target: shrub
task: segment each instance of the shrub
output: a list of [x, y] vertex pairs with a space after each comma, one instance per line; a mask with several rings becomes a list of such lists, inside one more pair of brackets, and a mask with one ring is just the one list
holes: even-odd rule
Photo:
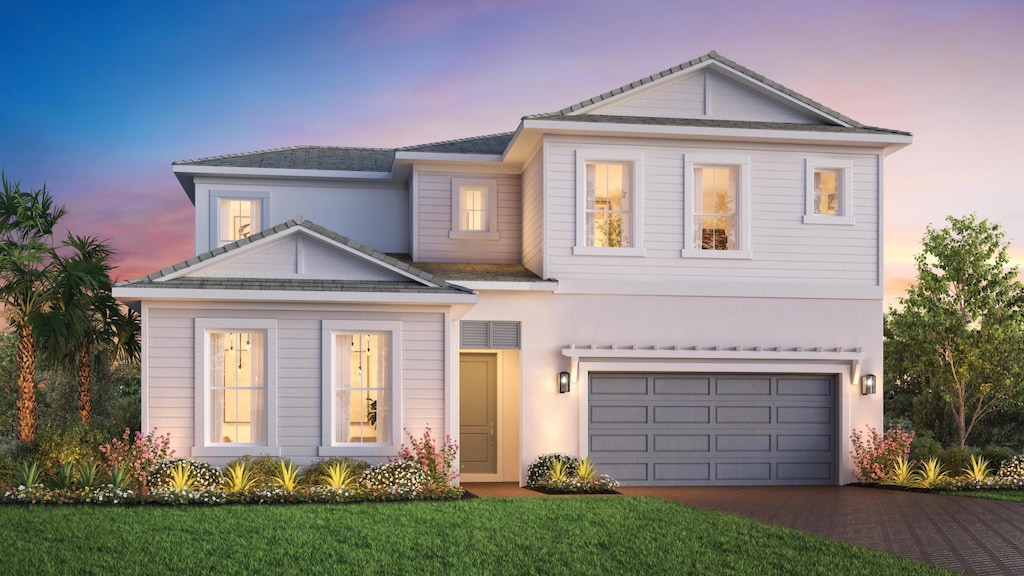
[[0, 454], [0, 487], [9, 486], [13, 485], [17, 477], [17, 466], [14, 460], [4, 455]]
[[998, 477], [1002, 479], [1015, 479], [1024, 480], [1024, 455], [1016, 455], [1004, 461], [999, 468]]
[[970, 449], [957, 446], [951, 446], [943, 451], [938, 458], [944, 469], [958, 472], [970, 468], [970, 459], [973, 453]]
[[171, 487], [174, 468], [179, 465], [186, 465], [189, 474], [194, 478], [193, 490], [209, 490], [217, 487], [222, 483], [223, 475], [219, 469], [205, 462], [179, 458], [159, 461], [152, 469], [150, 475], [150, 485], [154, 488], [167, 488]]
[[31, 460], [38, 463], [42, 475], [48, 478], [55, 478], [57, 470], [62, 463], [71, 462], [77, 465], [90, 459], [100, 457], [98, 447], [105, 437], [93, 428], [79, 424], [63, 427], [48, 425], [40, 428], [34, 441], [20, 445], [17, 450], [18, 460]]
[[982, 457], [972, 455], [970, 459], [970, 466], [964, 469], [962, 476], [979, 483], [986, 481], [991, 475], [990, 470], [990, 462], [986, 459]]
[[439, 447], [431, 434], [431, 428], [427, 425], [421, 439], [416, 438], [405, 429], [405, 433], [411, 446], [406, 446], [403, 442], [398, 458], [416, 464], [426, 472], [430, 484], [437, 485], [448, 485], [459, 475], [454, 466], [458, 451], [458, 444], [447, 435]]
[[355, 479], [359, 478], [370, 468], [370, 464], [364, 461], [345, 457], [347, 458], [331, 458], [318, 461], [308, 466], [304, 469], [302, 481], [304, 485], [311, 486], [322, 485], [330, 469], [336, 465], [345, 465]]
[[914, 485], [918, 487], [929, 489], [934, 488], [949, 478], [948, 473], [943, 468], [940, 462], [937, 458], [931, 458], [926, 461], [921, 463], [921, 468], [914, 475]]
[[246, 455], [229, 463], [228, 466], [241, 462], [245, 464], [246, 469], [250, 470], [254, 478], [254, 482], [251, 488], [255, 490], [260, 490], [274, 486], [273, 478], [277, 474], [279, 467], [279, 459], [272, 456], [266, 455], [252, 456]]
[[913, 487], [915, 484], [915, 472], [911, 463], [906, 457], [897, 457], [890, 470], [881, 482], [882, 484], [903, 487]]
[[930, 458], [939, 458], [943, 450], [942, 444], [929, 435], [915, 435], [910, 447], [909, 459], [912, 461], [924, 461]]
[[231, 493], [245, 493], [253, 490], [259, 480], [252, 468], [244, 460], [238, 460], [229, 464], [226, 469], [223, 476], [223, 487], [226, 492]]
[[883, 482], [896, 463], [898, 458], [908, 459], [914, 435], [913, 432], [906, 432], [898, 425], [885, 431], [884, 435], [879, 435], [873, 427], [867, 426], [865, 434], [855, 429], [851, 435], [851, 442], [853, 446], [851, 453], [854, 463], [856, 476], [861, 482], [876, 483]]
[[170, 440], [168, 434], [157, 435], [155, 429], [147, 434], [138, 431], [132, 436], [130, 428], [126, 428], [121, 438], [113, 438], [110, 442], [99, 446], [99, 450], [108, 466], [117, 465], [126, 467], [133, 481], [134, 485], [146, 491], [149, 487], [149, 477], [151, 469], [158, 463], [169, 458], [174, 452], [169, 448]]
[[272, 478], [273, 485], [287, 492], [295, 492], [299, 486], [300, 472], [301, 468], [293, 464], [290, 460], [283, 459], [278, 462], [278, 468]]
[[560, 453], [550, 453], [539, 456], [528, 468], [527, 481], [527, 487], [538, 487], [543, 486], [553, 467], [553, 463], [557, 461], [562, 463], [566, 468], [566, 473], [570, 476], [576, 476], [578, 473], [580, 459], [574, 456]]
[[1009, 459], [1015, 455], [1015, 451], [1011, 448], [1003, 446], [989, 445], [983, 449], [981, 456], [990, 462], [990, 466], [992, 470], [998, 470], [1003, 462]]
[[420, 466], [413, 462], [404, 459], [394, 461], [371, 468], [364, 473], [360, 482], [360, 486], [367, 494], [371, 498], [375, 499], [390, 500], [414, 498], [424, 491], [430, 483], [430, 478], [427, 472]]

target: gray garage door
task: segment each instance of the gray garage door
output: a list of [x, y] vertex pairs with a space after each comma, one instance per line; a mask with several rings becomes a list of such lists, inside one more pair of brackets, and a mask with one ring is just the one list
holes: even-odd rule
[[835, 387], [833, 376], [811, 375], [635, 374], [591, 373], [589, 385], [589, 453], [601, 473], [607, 473], [626, 485], [835, 484]]

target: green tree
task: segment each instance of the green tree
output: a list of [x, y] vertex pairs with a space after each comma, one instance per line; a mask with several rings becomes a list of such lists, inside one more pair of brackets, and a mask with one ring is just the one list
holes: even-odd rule
[[1021, 319], [1021, 306], [1024, 301], [1024, 290], [1017, 280], [1018, 269], [1009, 265], [1008, 246], [999, 225], [972, 215], [961, 218], [947, 217], [948, 226], [938, 229], [928, 226], [923, 241], [923, 250], [916, 258], [918, 280], [899, 301], [899, 307], [888, 311], [885, 321], [885, 360], [891, 383], [897, 387], [917, 387], [924, 394], [936, 394], [948, 405], [956, 425], [958, 443], [962, 447], [978, 422], [986, 416], [1010, 406], [1024, 391], [1024, 365], [1020, 362], [1024, 349], [1024, 323]]
[[53, 252], [49, 242], [55, 225], [66, 213], [64, 206], [55, 206], [52, 198], [45, 187], [38, 190], [22, 191], [19, 183], [10, 181], [0, 172], [3, 190], [0, 194], [0, 304], [4, 305], [10, 324], [18, 335], [17, 426], [17, 440], [25, 443], [34, 439], [37, 423], [35, 391], [36, 348], [30, 316], [46, 310], [53, 263]]
[[108, 245], [94, 237], [75, 236], [70, 233], [62, 246], [64, 253], [55, 257], [49, 308], [46, 312], [32, 316], [44, 360], [53, 365], [76, 372], [79, 417], [82, 424], [90, 424], [93, 410], [93, 379], [95, 362], [101, 357], [110, 362], [136, 362], [140, 354], [138, 318], [134, 311], [124, 309], [112, 298], [110, 277], [112, 250]]

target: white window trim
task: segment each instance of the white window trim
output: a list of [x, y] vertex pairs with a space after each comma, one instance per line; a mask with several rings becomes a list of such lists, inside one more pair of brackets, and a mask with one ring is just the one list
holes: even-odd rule
[[[750, 160], [748, 156], [724, 153], [685, 154], [684, 161], [684, 242], [680, 257], [689, 258], [732, 259], [752, 259], [750, 236]], [[701, 166], [723, 166], [734, 167], [738, 170], [737, 179], [737, 208], [736, 212], [738, 240], [736, 250], [704, 250], [697, 247], [693, 233], [694, 223], [695, 184], [694, 169]]]
[[[852, 161], [821, 157], [806, 158], [805, 185], [805, 213], [803, 217], [803, 224], [843, 225], [848, 226], [856, 225], [852, 210], [852, 177], [853, 165]], [[814, 173], [819, 170], [837, 170], [841, 172], [841, 203], [839, 215], [815, 214], [814, 197]]]
[[[451, 200], [452, 214], [452, 223], [448, 238], [459, 240], [499, 240], [497, 214], [497, 179], [471, 178], [452, 178]], [[486, 187], [488, 191], [485, 195], [485, 214], [487, 221], [487, 229], [483, 231], [464, 230], [460, 228], [461, 218], [461, 194], [459, 189], [463, 186]]]
[[[337, 321], [323, 320], [322, 325], [322, 347], [321, 351], [322, 365], [322, 393], [321, 397], [322, 411], [322, 431], [321, 444], [317, 452], [320, 457], [353, 456], [357, 457], [394, 456], [399, 450], [402, 440], [402, 424], [403, 420], [402, 401], [402, 323], [398, 321]], [[333, 427], [335, 406], [333, 400], [333, 384], [337, 375], [338, 362], [335, 357], [336, 347], [334, 343], [336, 336], [361, 333], [389, 333], [391, 339], [390, 352], [390, 386], [392, 419], [390, 431], [390, 441], [386, 443], [337, 443], [333, 441]]]
[[[210, 457], [222, 456], [235, 457], [246, 455], [266, 454], [275, 456], [281, 453], [277, 435], [277, 321], [272, 319], [205, 318], [196, 318], [194, 327], [195, 339], [195, 384], [194, 443], [191, 456]], [[267, 425], [266, 444], [240, 443], [225, 444], [208, 442], [209, 415], [207, 406], [209, 391], [208, 377], [210, 372], [210, 332], [260, 330], [266, 334], [266, 421]]]
[[[626, 256], [641, 257], [646, 255], [643, 245], [643, 152], [634, 149], [613, 147], [611, 148], [581, 148], [576, 150], [576, 241], [573, 251], [573, 255], [604, 256]], [[632, 247], [597, 247], [587, 246], [586, 239], [586, 164], [596, 162], [609, 162], [632, 163], [632, 198], [630, 208], [632, 216]]]
[[260, 200], [261, 231], [270, 227], [270, 192], [248, 192], [211, 190], [209, 211], [210, 215], [210, 241], [209, 246], [211, 250], [221, 247], [220, 229], [221, 217], [220, 208], [222, 200], [254, 201]]

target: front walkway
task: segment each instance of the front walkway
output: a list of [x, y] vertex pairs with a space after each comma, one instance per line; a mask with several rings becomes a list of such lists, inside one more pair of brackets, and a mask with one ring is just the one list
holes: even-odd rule
[[[973, 575], [1024, 574], [1024, 504], [871, 488], [827, 486], [785, 487], [622, 487], [619, 492], [632, 496], [649, 496], [744, 517], [941, 566]], [[511, 484], [473, 484], [463, 485], [471, 492], [482, 497], [512, 497], [538, 494]]]

